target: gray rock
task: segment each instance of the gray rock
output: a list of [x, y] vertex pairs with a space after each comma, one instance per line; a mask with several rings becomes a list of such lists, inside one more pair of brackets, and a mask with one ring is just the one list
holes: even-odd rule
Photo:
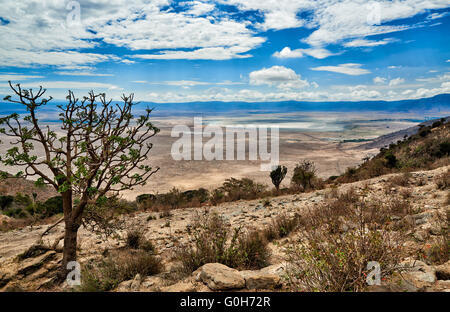
[[228, 267], [222, 264], [218, 263], [208, 263], [201, 267], [198, 271], [198, 280], [204, 283], [212, 290], [222, 290], [237, 289], [241, 289], [245, 287], [245, 280], [237, 270]]
[[450, 280], [450, 261], [446, 262], [446, 263], [435, 267], [437, 279], [440, 280]]
[[132, 281], [130, 285], [130, 289], [133, 291], [138, 291], [141, 285], [142, 279], [141, 275], [139, 274], [137, 274]]
[[278, 275], [258, 270], [259, 271], [242, 271], [240, 272], [245, 281], [246, 288], [250, 290], [261, 289], [273, 289], [277, 288], [281, 285], [280, 278]]

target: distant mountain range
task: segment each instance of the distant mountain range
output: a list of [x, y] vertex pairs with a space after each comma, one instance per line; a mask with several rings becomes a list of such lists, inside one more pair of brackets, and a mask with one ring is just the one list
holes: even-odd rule
[[399, 112], [442, 112], [450, 112], [450, 94], [441, 94], [428, 98], [394, 101], [356, 101], [322, 102], [292, 101], [268, 102], [199, 102], [177, 103], [161, 103], [143, 102], [141, 103], [155, 108], [155, 115], [174, 115], [209, 113], [223, 114], [236, 112], [247, 113], [257, 112], [264, 113], [280, 113], [304, 111], [376, 111]]
[[[354, 111], [405, 112], [431, 112], [444, 114], [450, 111], [450, 94], [442, 94], [428, 98], [394, 101], [351, 101], [329, 102], [290, 101], [270, 102], [202, 102], [168, 103], [140, 102], [140, 106], [148, 106], [155, 109], [154, 116], [187, 116], [201, 114], [222, 115], [231, 114], [264, 113], [283, 113], [307, 111], [333, 111], [337, 112]], [[23, 105], [11, 103], [0, 102], [0, 116], [16, 112], [21, 113], [26, 111]], [[53, 100], [46, 108], [49, 113], [54, 112], [57, 104], [65, 103], [62, 101]]]

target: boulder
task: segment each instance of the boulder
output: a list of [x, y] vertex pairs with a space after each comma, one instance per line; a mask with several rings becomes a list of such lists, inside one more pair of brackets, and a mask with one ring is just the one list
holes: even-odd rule
[[164, 279], [158, 276], [148, 276], [150, 277], [146, 277], [141, 284], [141, 287], [146, 288], [144, 289], [156, 288], [161, 286], [164, 285]]
[[134, 280], [130, 280], [122, 282], [117, 286], [116, 291], [119, 292], [126, 292], [130, 291], [131, 285], [133, 281]]
[[175, 284], [161, 288], [160, 291], [165, 292], [195, 292], [197, 291], [195, 286], [193, 283], [185, 281], [182, 281]]
[[447, 261], [446, 263], [435, 267], [436, 272], [436, 276], [438, 280], [450, 280], [450, 261]]
[[428, 286], [436, 281], [436, 271], [434, 267], [430, 266], [421, 261], [417, 260], [407, 260], [400, 263], [400, 267], [406, 271], [402, 275], [408, 283], [414, 285], [417, 289], [421, 289]]
[[241, 289], [245, 287], [245, 280], [237, 270], [228, 267], [222, 264], [218, 263], [208, 263], [201, 267], [198, 271], [197, 279], [205, 284], [212, 290], [222, 290], [237, 289]]
[[240, 272], [242, 276], [245, 280], [245, 284], [246, 288], [251, 290], [260, 289], [273, 289], [277, 288], [281, 286], [280, 278], [278, 275], [261, 271], [260, 270], [256, 271], [252, 271], [248, 270], [249, 271], [242, 271]]

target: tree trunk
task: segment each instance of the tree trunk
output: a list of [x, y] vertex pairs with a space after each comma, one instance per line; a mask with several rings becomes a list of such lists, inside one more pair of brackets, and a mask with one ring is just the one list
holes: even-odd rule
[[63, 257], [61, 271], [61, 278], [65, 279], [70, 270], [67, 269], [68, 263], [72, 261], [76, 261], [77, 257], [76, 253], [77, 249], [77, 236], [78, 230], [80, 226], [79, 218], [74, 219], [72, 213], [72, 194], [71, 190], [66, 192], [62, 193], [63, 200], [63, 204], [65, 227], [64, 241], [63, 252]]

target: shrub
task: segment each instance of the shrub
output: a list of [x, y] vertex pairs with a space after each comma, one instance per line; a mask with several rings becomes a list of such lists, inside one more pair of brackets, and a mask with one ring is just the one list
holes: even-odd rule
[[127, 231], [125, 241], [127, 247], [134, 249], [138, 249], [144, 237], [142, 236], [144, 236], [142, 231], [137, 229], [135, 229]]
[[315, 166], [314, 162], [308, 161], [309, 160], [305, 160], [299, 164], [297, 164], [294, 170], [291, 182], [295, 187], [301, 187], [303, 191], [313, 188], [313, 180], [316, 176], [316, 172], [317, 170]]
[[20, 207], [15, 207], [17, 208], [12, 208], [3, 212], [6, 216], [13, 218], [25, 218], [27, 217], [27, 213]]
[[82, 284], [79, 289], [81, 291], [91, 292], [96, 291], [108, 291], [117, 287], [121, 282], [132, 279], [138, 274], [144, 277], [160, 273], [162, 269], [161, 260], [152, 253], [147, 251], [126, 249], [124, 250], [117, 250], [99, 263], [91, 262], [84, 266], [82, 273]]
[[50, 198], [43, 203], [41, 203], [37, 204], [37, 207], [36, 212], [42, 216], [44, 217], [48, 217], [52, 216], [56, 214], [63, 213], [63, 203], [62, 196], [56, 196]]
[[221, 217], [216, 214], [204, 216], [191, 226], [189, 231], [194, 245], [182, 245], [178, 247], [175, 253], [175, 258], [181, 262], [183, 272], [190, 273], [207, 263], [221, 263], [230, 267], [241, 269], [259, 269], [267, 265], [267, 261], [269, 254], [267, 247], [267, 242], [263, 236], [257, 232], [243, 232], [240, 228], [232, 229], [225, 222]]
[[228, 201], [235, 201], [243, 199], [248, 199], [246, 200], [255, 199], [261, 197], [265, 194], [266, 186], [255, 182], [251, 179], [245, 178], [240, 179], [230, 178], [225, 181], [221, 187], [217, 189], [217, 194], [223, 194], [223, 200]]
[[298, 225], [300, 220], [300, 216], [298, 215], [291, 217], [285, 214], [281, 214], [276, 217], [268, 227], [264, 229], [264, 235], [267, 240], [270, 241], [288, 236], [292, 232], [296, 229]]
[[392, 232], [368, 231], [355, 229], [340, 235], [323, 233], [319, 230], [312, 230], [306, 234], [306, 242], [292, 248], [288, 252], [288, 260], [287, 275], [290, 286], [293, 291], [329, 291], [333, 292], [352, 291], [363, 291], [367, 285], [366, 280], [368, 262], [377, 261], [380, 265], [383, 277], [392, 272], [400, 259], [399, 247], [395, 242]]
[[[386, 209], [358, 200], [356, 204], [348, 204], [355, 200], [355, 196], [347, 196], [347, 204], [343, 204], [338, 201], [328, 204], [313, 212], [308, 217], [309, 226], [303, 233], [299, 243], [290, 247], [287, 253], [288, 257], [287, 276], [291, 289], [295, 291], [363, 291], [367, 285], [366, 280], [367, 266], [369, 262], [376, 261], [380, 264], [382, 276], [385, 277], [394, 271], [401, 258], [400, 248], [403, 241], [401, 234], [390, 231], [383, 227], [372, 228], [371, 223], [384, 222]], [[340, 226], [345, 223], [352, 223], [354, 226], [349, 226], [343, 231]]]
[[19, 205], [23, 206], [27, 206], [31, 204], [32, 204], [32, 200], [30, 199], [29, 195], [26, 194], [24, 195], [18, 192], [14, 198], [14, 202]]
[[397, 157], [391, 152], [393, 151], [387, 151], [384, 156], [386, 162], [386, 166], [389, 168], [395, 168], [397, 165]]
[[404, 216], [412, 213], [412, 209], [411, 205], [409, 201], [404, 199], [392, 198], [388, 204], [389, 206], [389, 210], [392, 214], [400, 216]]
[[448, 170], [439, 176], [436, 182], [437, 186], [438, 189], [442, 189], [444, 190], [449, 188], [450, 186], [450, 170]]
[[271, 171], [270, 176], [271, 179], [273, 184], [275, 187], [277, 192], [279, 191], [279, 187], [281, 183], [285, 177], [287, 173], [287, 168], [284, 166], [280, 166], [280, 165], [275, 168], [275, 169]]
[[3, 210], [7, 208], [13, 203], [14, 199], [14, 197], [9, 195], [0, 195], [0, 209]]
[[408, 186], [412, 176], [411, 173], [407, 172], [402, 174], [391, 178], [390, 181], [393, 185], [406, 187], [407, 186]]
[[140, 249], [149, 252], [154, 252], [155, 248], [151, 241], [146, 239], [143, 231], [139, 229], [132, 229], [127, 231], [125, 239], [125, 244], [127, 248], [134, 249]]

